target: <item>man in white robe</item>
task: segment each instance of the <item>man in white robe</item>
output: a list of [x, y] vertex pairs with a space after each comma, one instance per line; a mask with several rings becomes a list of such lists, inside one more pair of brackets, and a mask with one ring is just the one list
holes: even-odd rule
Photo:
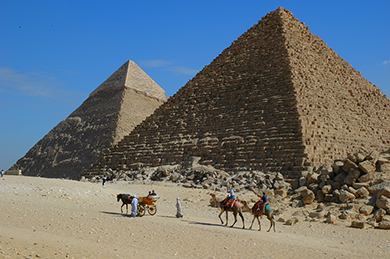
[[134, 217], [138, 214], [137, 213], [138, 199], [135, 194], [134, 196], [133, 194], [133, 198], [131, 204], [132, 206], [131, 213], [130, 217]]

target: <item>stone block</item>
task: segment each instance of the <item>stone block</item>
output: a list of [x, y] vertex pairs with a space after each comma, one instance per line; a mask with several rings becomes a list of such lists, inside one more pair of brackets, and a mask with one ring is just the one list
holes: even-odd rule
[[369, 205], [363, 205], [360, 209], [359, 211], [361, 211], [359, 212], [367, 216], [371, 214], [374, 208], [373, 206]]
[[390, 199], [386, 197], [382, 196], [382, 198], [377, 199], [376, 204], [377, 207], [385, 210], [389, 210], [390, 208]]
[[381, 196], [386, 196], [384, 197], [390, 198], [390, 186], [386, 186], [377, 193], [377, 198], [381, 198]]
[[351, 223], [351, 227], [363, 229], [365, 225], [365, 223], [361, 221], [352, 221]]
[[360, 162], [358, 166], [361, 170], [367, 174], [374, 173], [376, 171], [376, 167], [375, 163], [369, 160], [365, 160], [367, 161]]

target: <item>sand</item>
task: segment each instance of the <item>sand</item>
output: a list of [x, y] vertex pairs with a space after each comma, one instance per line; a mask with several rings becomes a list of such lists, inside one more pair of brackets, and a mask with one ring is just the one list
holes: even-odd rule
[[[335, 224], [328, 224], [321, 220], [317, 222], [310, 222], [301, 217], [296, 225], [288, 226], [281, 222], [276, 221], [276, 232], [266, 232], [269, 226], [267, 218], [262, 219], [262, 230], [258, 231], [257, 222], [252, 230], [248, 229], [252, 219], [251, 213], [244, 213], [246, 229], [242, 229], [241, 218], [232, 228], [221, 225], [218, 215], [219, 209], [210, 206], [210, 190], [190, 189], [166, 183], [132, 184], [125, 182], [108, 183], [104, 189], [100, 183], [83, 182], [68, 180], [6, 175], [0, 181], [0, 258], [254, 258], [390, 258], [390, 231], [375, 229], [359, 229], [348, 227], [348, 221]], [[160, 195], [156, 215], [131, 218], [120, 210], [121, 203], [116, 201], [116, 194], [127, 193], [145, 197], [152, 188]], [[176, 218], [176, 197], [181, 197], [183, 218]], [[290, 208], [274, 218], [289, 218], [294, 211]], [[233, 215], [229, 214], [229, 226], [233, 221]], [[226, 193], [217, 193], [220, 198]], [[243, 197], [247, 194], [236, 194]]]

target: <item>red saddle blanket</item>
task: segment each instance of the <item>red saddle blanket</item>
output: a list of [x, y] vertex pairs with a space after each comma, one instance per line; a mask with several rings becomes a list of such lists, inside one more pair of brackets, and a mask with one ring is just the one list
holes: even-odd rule
[[235, 198], [227, 199], [226, 197], [221, 203], [221, 207], [233, 207], [235, 202], [236, 202], [239, 200]]
[[265, 203], [262, 203], [261, 201], [257, 201], [259, 202], [256, 202], [252, 209], [252, 212], [255, 213], [262, 213], [264, 209]]

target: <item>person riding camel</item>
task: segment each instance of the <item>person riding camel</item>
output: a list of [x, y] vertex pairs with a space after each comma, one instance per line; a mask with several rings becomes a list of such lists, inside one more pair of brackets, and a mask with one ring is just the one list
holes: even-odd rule
[[260, 207], [263, 212], [265, 206], [268, 201], [267, 197], [266, 196], [265, 192], [263, 192], [263, 195], [261, 199], [260, 206], [262, 207]]
[[232, 208], [234, 203], [235, 198], [236, 198], [233, 190], [231, 186], [228, 187], [228, 192], [229, 194], [226, 199], [226, 204], [227, 202], [228, 204], [229, 200]]

